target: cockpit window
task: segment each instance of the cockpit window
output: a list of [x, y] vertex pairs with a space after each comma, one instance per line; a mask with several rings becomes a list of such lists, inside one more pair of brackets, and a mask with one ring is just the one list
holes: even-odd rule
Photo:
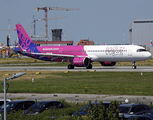
[[138, 49], [137, 52], [141, 52], [146, 51], [145, 49]]

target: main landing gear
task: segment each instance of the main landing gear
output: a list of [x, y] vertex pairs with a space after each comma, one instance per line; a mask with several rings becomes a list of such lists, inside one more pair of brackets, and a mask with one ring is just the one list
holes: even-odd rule
[[[70, 64], [66, 67], [68, 67], [68, 69], [74, 69], [74, 65]], [[85, 68], [88, 69], [92, 69], [92, 64], [90, 64]]]
[[68, 65], [68, 69], [74, 69], [74, 65], [70, 64]]
[[133, 61], [132, 64], [133, 64], [132, 68], [135, 69], [136, 69], [135, 61]]
[[92, 64], [90, 64], [85, 68], [88, 69], [92, 69]]

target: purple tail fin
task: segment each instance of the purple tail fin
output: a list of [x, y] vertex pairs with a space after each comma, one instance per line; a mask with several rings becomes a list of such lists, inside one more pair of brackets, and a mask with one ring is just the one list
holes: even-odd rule
[[19, 40], [19, 41], [18, 45], [21, 51], [30, 52], [38, 52], [37, 47], [33, 42], [25, 30], [22, 26], [21, 24], [16, 24], [17, 33]]

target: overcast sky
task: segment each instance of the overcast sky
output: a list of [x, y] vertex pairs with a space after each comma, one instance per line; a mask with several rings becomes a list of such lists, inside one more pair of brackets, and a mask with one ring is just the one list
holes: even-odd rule
[[[74, 11], [56, 10], [52, 10], [48, 11], [48, 18], [52, 18], [65, 16], [67, 18], [63, 18], [54, 20], [48, 20], [48, 28], [49, 40], [53, 40], [50, 32], [51, 29], [59, 28], [57, 29], [63, 29], [62, 41], [65, 38], [66, 41], [73, 40], [75, 46], [79, 41], [81, 39], [88, 39], [95, 42], [95, 44], [122, 44], [125, 39], [125, 43], [129, 43], [129, 27], [131, 23], [134, 19], [153, 19], [153, 0], [0, 0], [0, 30], [9, 29], [9, 23], [8, 19], [10, 19], [10, 28], [15, 30], [15, 24], [19, 23], [23, 25], [24, 29], [25, 27], [27, 32], [31, 37], [31, 27], [33, 20], [33, 14], [35, 17], [35, 19], [44, 19], [44, 10], [36, 11], [36, 7], [51, 7], [74, 8], [79, 8], [79, 10]], [[45, 21], [36, 21], [36, 34], [40, 36], [45, 36]], [[0, 31], [0, 42], [7, 45], [6, 38], [9, 33], [9, 31]], [[15, 44], [14, 43], [17, 38], [17, 34], [16, 31], [10, 31], [10, 36], [11, 44]], [[33, 35], [33, 29], [32, 32]], [[41, 31], [42, 28], [42, 33]]]

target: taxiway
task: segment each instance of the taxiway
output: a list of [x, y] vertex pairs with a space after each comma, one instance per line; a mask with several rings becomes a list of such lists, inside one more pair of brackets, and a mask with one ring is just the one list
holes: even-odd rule
[[67, 66], [5, 66], [7, 67], [1, 66], [0, 69], [0, 71], [93, 71], [104, 72], [108, 71], [113, 72], [123, 72], [121, 71], [128, 72], [153, 72], [153, 66], [137, 66], [137, 69], [132, 69], [132, 66], [115, 66], [111, 67], [97, 66], [93, 66], [93, 68], [91, 69], [87, 69], [84, 67], [76, 67], [73, 69], [67, 69]]

